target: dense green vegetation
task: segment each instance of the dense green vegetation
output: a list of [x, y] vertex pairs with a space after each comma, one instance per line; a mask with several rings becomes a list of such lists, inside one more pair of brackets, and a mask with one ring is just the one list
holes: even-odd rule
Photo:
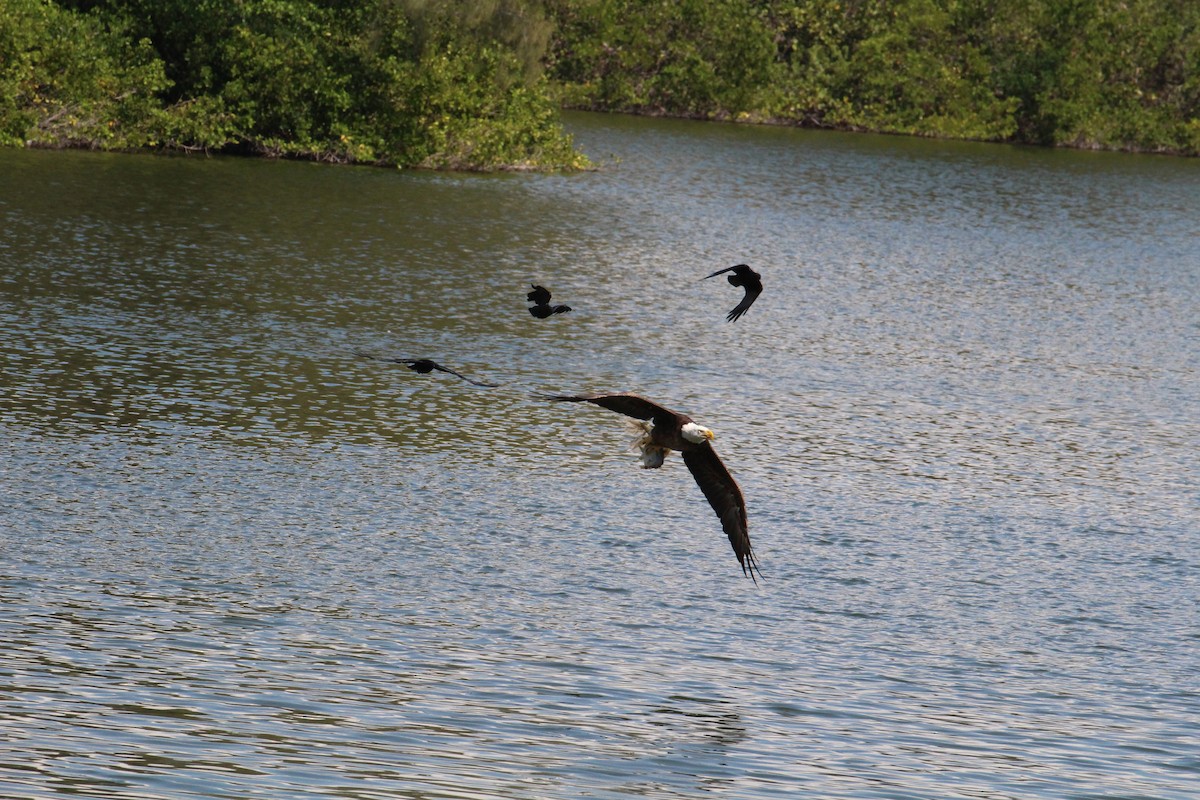
[[665, 4], [636, 0], [550, 0], [558, 26], [552, 57], [553, 74], [562, 85], [563, 101], [569, 106], [722, 119], [768, 121], [913, 134], [1059, 145], [1200, 153], [1200, 3], [1181, 0], [678, 0]]
[[585, 164], [558, 123], [558, 110], [541, 67], [553, 25], [535, 5], [521, 0], [241, 0], [0, 0], [0, 143], [125, 148], [153, 147], [244, 152], [372, 163], [471, 169], [573, 167]]
[[557, 121], [560, 106], [1054, 145], [1200, 153], [1200, 3], [1184, 0], [549, 0], [0, 0], [0, 144], [230, 151], [354, 162], [471, 169], [579, 167], [585, 164]]

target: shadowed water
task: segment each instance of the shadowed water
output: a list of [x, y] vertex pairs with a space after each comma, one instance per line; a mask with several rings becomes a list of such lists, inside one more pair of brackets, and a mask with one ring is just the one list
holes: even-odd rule
[[[576, 115], [569, 125], [604, 170], [575, 176], [419, 174], [260, 161], [0, 150], [0, 637], [0, 796], [131, 798], [697, 798], [1192, 798], [1200, 775], [1200, 379], [1200, 161]], [[547, 403], [533, 393], [636, 390], [717, 430], [716, 447], [747, 495], [751, 534], [765, 577], [757, 587], [743, 576], [713, 513], [676, 455], [660, 471], [640, 471], [623, 419], [598, 408]], [[742, 292], [705, 274], [744, 261], [762, 273], [765, 293], [737, 324], [723, 320]], [[432, 358], [496, 389], [354, 356], [355, 348], [381, 357]], [[546, 284], [573, 312], [538, 321], [525, 310], [529, 283]]]

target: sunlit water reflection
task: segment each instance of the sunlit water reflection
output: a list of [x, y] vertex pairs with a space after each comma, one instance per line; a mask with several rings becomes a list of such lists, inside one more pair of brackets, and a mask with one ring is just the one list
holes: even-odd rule
[[[1197, 584], [1200, 163], [579, 115], [571, 123], [590, 154], [617, 157], [601, 171], [577, 176], [448, 176], [248, 161], [0, 151], [0, 354], [0, 480], [6, 501], [0, 568], [0, 795], [18, 797], [499, 797], [1190, 798], [1200, 777], [1200, 625]], [[717, 448], [744, 488], [765, 581], [744, 580], [719, 526], [677, 456], [658, 472], [639, 471], [624, 422], [599, 408], [553, 406], [532, 393], [613, 389], [643, 392], [717, 429]], [[742, 321], [723, 322], [739, 291], [700, 276], [742, 260], [762, 271], [767, 290]], [[499, 389], [354, 357], [356, 347], [381, 356], [431, 357]], [[534, 321], [523, 299], [529, 282], [545, 283], [573, 313]]]

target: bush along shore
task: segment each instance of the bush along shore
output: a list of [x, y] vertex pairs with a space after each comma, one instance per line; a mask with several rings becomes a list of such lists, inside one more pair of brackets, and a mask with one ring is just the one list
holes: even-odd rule
[[0, 144], [126, 150], [153, 148], [172, 150], [240, 153], [395, 166], [455, 169], [574, 169], [588, 165], [559, 123], [559, 108], [542, 65], [554, 24], [533, 3], [450, 0], [5, 0], [0, 5]]
[[766, 0], [676, 0], [670, 4], [627, 0], [551, 0], [557, 26], [550, 60], [564, 106], [991, 141], [1200, 155], [1200, 4], [1182, 0], [810, 0], [801, 3]]
[[1200, 4], [1182, 0], [680, 0], [217, 0], [6, 0], [0, 6], [0, 145], [225, 152], [407, 167], [459, 169], [577, 169], [589, 166], [559, 122], [561, 107], [1005, 142], [1200, 155]]

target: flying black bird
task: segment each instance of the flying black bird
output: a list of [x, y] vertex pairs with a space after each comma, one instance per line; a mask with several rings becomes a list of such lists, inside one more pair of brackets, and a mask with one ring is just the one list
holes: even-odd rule
[[543, 286], [531, 284], [533, 290], [527, 293], [527, 300], [535, 304], [528, 311], [535, 317], [544, 319], [554, 314], [569, 313], [573, 309], [566, 305], [550, 305], [551, 292]]
[[467, 382], [477, 386], [495, 388], [498, 384], [482, 382], [469, 378], [454, 370], [443, 366], [430, 359], [380, 358], [359, 350], [352, 351], [360, 357], [392, 363], [404, 364], [409, 369], [420, 374], [428, 374], [435, 370], [453, 375]]
[[688, 416], [674, 412], [658, 404], [631, 393], [586, 395], [546, 395], [547, 399], [566, 402], [587, 402], [638, 420], [635, 425], [642, 432], [634, 445], [641, 449], [643, 469], [660, 468], [670, 450], [680, 451], [684, 461], [721, 523], [745, 574], [757, 582], [754, 573], [761, 572], [751, 549], [745, 502], [739, 487], [710, 444], [714, 436], [713, 431], [697, 424]]
[[726, 272], [733, 272], [727, 279], [730, 284], [744, 289], [745, 294], [741, 301], [727, 314], [727, 321], [732, 322], [740, 318], [750, 307], [762, 292], [761, 275], [745, 264], [740, 264], [711, 273], [703, 279], [711, 278]]

